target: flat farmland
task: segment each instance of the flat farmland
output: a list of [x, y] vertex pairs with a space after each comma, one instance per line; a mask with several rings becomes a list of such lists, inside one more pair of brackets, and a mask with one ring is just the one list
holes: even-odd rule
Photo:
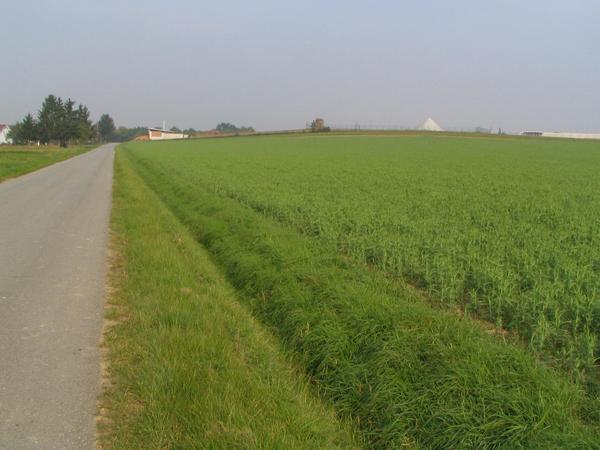
[[358, 428], [368, 447], [481, 448], [598, 447], [598, 367], [600, 323], [600, 144], [588, 141], [452, 136], [331, 136], [213, 138], [186, 142], [122, 144], [119, 159], [134, 170], [207, 251], [234, 288], [239, 302], [275, 337], [281, 347], [304, 372], [318, 396]]

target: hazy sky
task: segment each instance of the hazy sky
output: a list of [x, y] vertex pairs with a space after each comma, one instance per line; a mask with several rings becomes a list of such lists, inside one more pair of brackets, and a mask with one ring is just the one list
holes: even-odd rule
[[266, 129], [299, 128], [316, 116], [324, 117], [328, 123], [412, 127], [431, 115], [442, 127], [500, 127], [517, 132], [524, 129], [600, 131], [600, 0], [508, 0], [310, 1], [206, 1], [20, 0], [0, 2], [0, 123], [11, 123], [38, 109], [43, 98], [50, 93], [86, 104], [96, 120], [101, 113], [110, 113], [118, 125], [157, 125], [166, 119], [167, 125], [208, 129], [223, 121]]

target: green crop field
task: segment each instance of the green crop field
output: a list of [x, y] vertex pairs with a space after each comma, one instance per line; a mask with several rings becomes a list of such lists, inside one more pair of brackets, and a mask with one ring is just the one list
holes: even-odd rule
[[68, 149], [52, 146], [42, 146], [4, 145], [0, 147], [0, 181], [9, 178], [18, 176], [23, 174], [66, 159], [84, 152], [90, 150], [93, 146], [83, 146], [67, 148]]
[[207, 251], [235, 289], [236, 299], [259, 321], [310, 380], [314, 395], [334, 408], [339, 417], [354, 424], [369, 448], [599, 448], [600, 401], [597, 360], [600, 353], [600, 144], [588, 141], [424, 135], [418, 136], [303, 136], [215, 139], [169, 143], [128, 143], [121, 146], [117, 160], [135, 171]]

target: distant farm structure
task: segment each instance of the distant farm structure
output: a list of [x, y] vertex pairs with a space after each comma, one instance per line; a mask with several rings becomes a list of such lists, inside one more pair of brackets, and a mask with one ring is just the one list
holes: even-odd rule
[[588, 133], [566, 132], [554, 132], [536, 131], [532, 131], [528, 130], [520, 133], [520, 135], [525, 136], [549, 137], [558, 138], [583, 139], [600, 139], [600, 133]]
[[417, 129], [419, 130], [426, 131], [445, 131], [430, 117], [428, 117]]
[[178, 131], [173, 131], [167, 130], [160, 128], [148, 128], [148, 136], [149, 140], [167, 140], [184, 139], [189, 137], [189, 135], [183, 133]]
[[8, 144], [12, 143], [12, 139], [8, 138], [8, 134], [10, 130], [9, 126], [4, 124], [0, 124], [0, 144]]

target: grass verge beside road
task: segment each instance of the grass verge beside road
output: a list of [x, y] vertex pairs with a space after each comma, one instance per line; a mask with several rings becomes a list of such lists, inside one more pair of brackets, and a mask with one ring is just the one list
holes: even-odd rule
[[114, 322], [105, 337], [108, 359], [108, 383], [101, 401], [100, 440], [102, 448], [274, 448], [357, 448], [361, 446], [348, 425], [339, 421], [333, 411], [313, 396], [304, 375], [290, 364], [269, 335], [236, 300], [234, 291], [213, 266], [208, 255], [132, 169], [118, 151], [115, 166], [114, 204], [111, 225], [115, 256], [111, 276], [115, 290], [111, 296], [108, 317]]
[[67, 159], [95, 148], [95, 146], [91, 145], [63, 148], [52, 146], [30, 146], [8, 145], [6, 146], [0, 146], [0, 181], [10, 178], [16, 177], [52, 164]]

